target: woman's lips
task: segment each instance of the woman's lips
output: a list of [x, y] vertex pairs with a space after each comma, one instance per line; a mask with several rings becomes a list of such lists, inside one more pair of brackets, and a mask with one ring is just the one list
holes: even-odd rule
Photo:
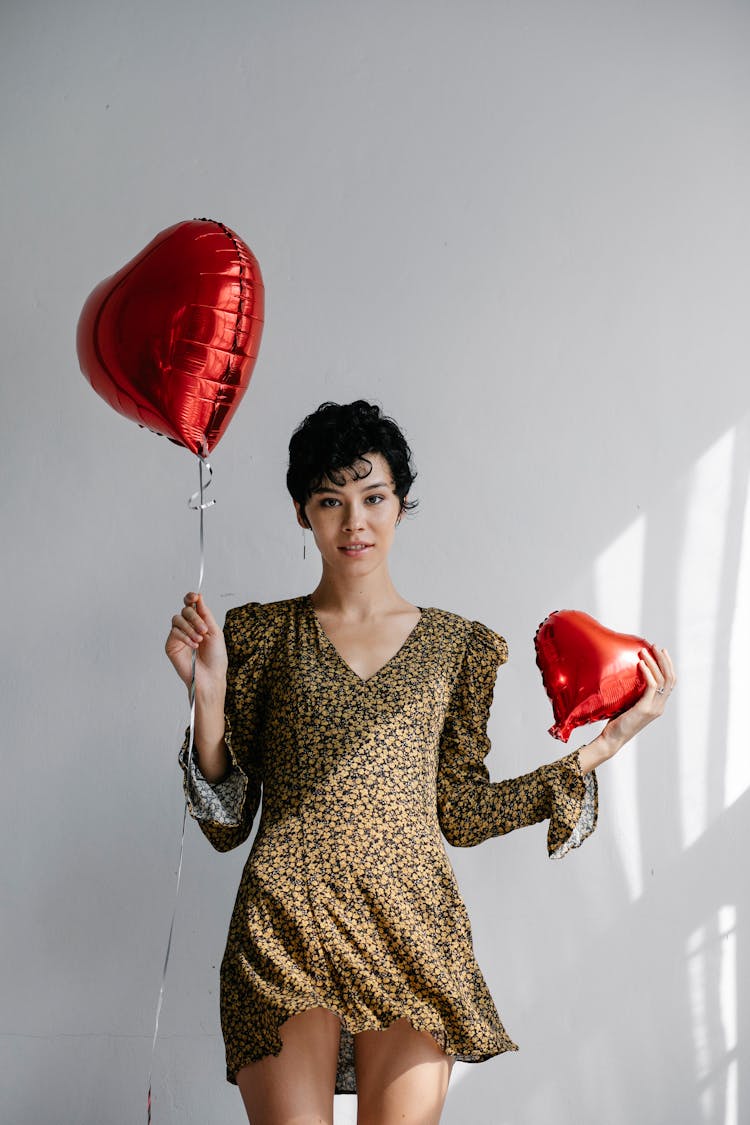
[[349, 557], [358, 557], [368, 552], [374, 546], [371, 544], [354, 544], [338, 548]]

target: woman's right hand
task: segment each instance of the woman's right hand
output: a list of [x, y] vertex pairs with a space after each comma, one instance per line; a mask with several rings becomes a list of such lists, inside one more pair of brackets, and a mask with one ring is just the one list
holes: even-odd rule
[[165, 644], [165, 652], [183, 682], [189, 690], [192, 680], [192, 652], [196, 653], [195, 665], [196, 689], [225, 689], [228, 658], [223, 634], [200, 594], [190, 592], [185, 595], [183, 610], [172, 618], [172, 626]]

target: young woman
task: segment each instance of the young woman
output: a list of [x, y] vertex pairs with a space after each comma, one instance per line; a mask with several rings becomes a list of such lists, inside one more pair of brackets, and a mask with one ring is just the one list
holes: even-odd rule
[[474, 957], [469, 923], [442, 840], [466, 846], [549, 818], [548, 849], [555, 857], [580, 844], [596, 827], [596, 768], [661, 713], [676, 679], [667, 650], [640, 655], [646, 690], [635, 707], [610, 722], [593, 742], [518, 779], [491, 783], [484, 761], [490, 746], [486, 729], [497, 670], [507, 657], [505, 641], [488, 627], [442, 610], [415, 606], [398, 593], [389, 574], [388, 557], [414, 477], [409, 447], [395, 422], [362, 400], [346, 405], [324, 403], [292, 436], [287, 481], [300, 526], [311, 530], [322, 560], [322, 575], [313, 593], [268, 604], [250, 603], [228, 612], [223, 633], [202, 597], [188, 592], [167, 636], [166, 653], [188, 688], [195, 650], [196, 704], [193, 761], [188, 769], [186, 740], [180, 755], [190, 811], [214, 847], [225, 851], [247, 840], [263, 791], [262, 819], [240, 883], [221, 969], [221, 1012], [229, 1081], [238, 1083], [251, 1125], [332, 1124], [334, 1091], [358, 1093], [358, 1125], [433, 1125], [439, 1121], [454, 1058], [476, 1062], [516, 1047], [503, 1027]]

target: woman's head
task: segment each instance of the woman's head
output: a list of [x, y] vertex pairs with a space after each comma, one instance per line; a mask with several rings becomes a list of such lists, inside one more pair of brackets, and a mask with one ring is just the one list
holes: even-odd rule
[[324, 403], [304, 419], [290, 439], [287, 486], [292, 498], [300, 507], [302, 517], [306, 519], [305, 507], [313, 491], [325, 480], [342, 487], [347, 480], [358, 480], [368, 476], [373, 469], [367, 454], [380, 454], [388, 464], [393, 480], [394, 491], [400, 502], [400, 513], [416, 506], [416, 501], [409, 502], [406, 498], [416, 475], [411, 462], [411, 452], [404, 436], [394, 420], [383, 415], [379, 407], [361, 399], [349, 404]]

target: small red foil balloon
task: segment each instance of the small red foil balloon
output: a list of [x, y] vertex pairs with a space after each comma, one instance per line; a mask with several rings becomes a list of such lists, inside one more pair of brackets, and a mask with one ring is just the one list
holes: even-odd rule
[[644, 692], [647, 683], [638, 667], [639, 651], [645, 648], [653, 654], [653, 647], [641, 637], [612, 632], [586, 613], [572, 610], [564, 610], [551, 613], [538, 628], [535, 638], [536, 658], [547, 693], [552, 703], [556, 723], [548, 732], [565, 743], [576, 727], [603, 719], [613, 718], [632, 706]]
[[226, 226], [213, 220], [199, 219], [179, 223], [163, 231], [119, 272], [99, 284], [86, 301], [77, 326], [77, 350], [81, 370], [98, 394], [121, 414], [203, 457], [212, 451], [228, 426], [250, 381], [261, 338], [264, 312], [264, 290], [259, 263], [244, 242]]

